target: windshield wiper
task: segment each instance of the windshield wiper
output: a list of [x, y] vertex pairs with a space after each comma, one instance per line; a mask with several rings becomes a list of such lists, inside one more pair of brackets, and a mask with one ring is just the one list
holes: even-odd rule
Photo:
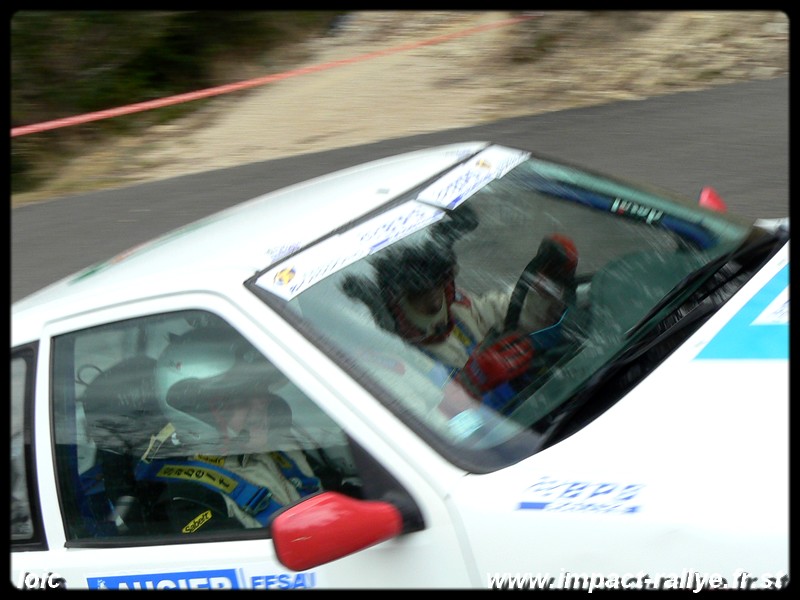
[[[702, 302], [712, 293], [737, 277], [747, 267], [741, 264], [714, 285], [685, 315], [655, 336], [647, 336], [624, 349], [617, 357], [606, 364], [596, 372], [553, 419], [539, 439], [537, 452], [551, 445], [565, 429], [611, 379], [655, 348], [709, 315], [716, 310], [717, 305], [712, 302]], [[709, 278], [733, 261], [756, 255], [779, 240], [772, 236], [766, 236], [750, 242], [746, 242], [734, 251], [718, 258], [689, 275], [650, 311], [646, 317], [629, 330], [628, 335], [635, 333], [657, 313], [672, 302], [677, 300], [683, 293], [697, 281]]]
[[599, 391], [612, 380], [614, 376], [668, 339], [685, 330], [690, 326], [702, 320], [716, 309], [713, 304], [707, 303], [696, 306], [679, 321], [652, 339], [645, 338], [638, 343], [628, 347], [616, 358], [607, 363], [596, 372], [592, 376], [553, 419], [538, 441], [537, 453], [546, 448], [563, 432], [567, 425], [573, 422], [577, 414], [588, 405], [590, 401], [595, 400]]
[[634, 325], [623, 336], [629, 338], [636, 334], [658, 314], [664, 309], [680, 299], [697, 285], [699, 285], [730, 263], [761, 252], [766, 248], [776, 243], [776, 237], [769, 235], [764, 235], [753, 241], [746, 241], [736, 249], [715, 259], [690, 273], [677, 284], [660, 300]]
[[606, 382], [611, 370], [616, 371], [616, 363], [612, 363], [605, 366], [596, 372], [557, 415], [553, 416], [549, 425], [539, 438], [536, 453], [541, 451], [550, 446], [557, 437], [564, 429], [566, 425], [572, 421], [579, 410], [583, 408], [594, 395], [595, 391]]

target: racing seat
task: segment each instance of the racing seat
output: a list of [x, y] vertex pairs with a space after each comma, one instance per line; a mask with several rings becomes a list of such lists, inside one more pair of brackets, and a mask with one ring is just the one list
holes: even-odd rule
[[137, 356], [122, 361], [98, 375], [88, 386], [81, 398], [86, 419], [88, 437], [94, 442], [97, 451], [94, 466], [88, 471], [81, 474], [80, 486], [84, 494], [85, 518], [91, 521], [89, 529], [95, 531], [97, 535], [116, 534], [150, 534], [159, 531], [158, 522], [164, 519], [155, 514], [155, 501], [161, 493], [162, 485], [151, 482], [138, 482], [134, 475], [134, 467], [147, 446], [151, 432], [157, 431], [163, 426], [164, 418], [156, 400], [153, 383], [155, 360], [145, 356]]

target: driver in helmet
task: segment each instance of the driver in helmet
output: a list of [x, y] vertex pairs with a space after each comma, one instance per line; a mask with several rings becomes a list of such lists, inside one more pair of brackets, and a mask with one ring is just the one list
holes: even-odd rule
[[291, 438], [290, 431], [292, 416], [290, 407], [281, 397], [272, 394], [257, 391], [237, 398], [229, 399], [219, 417], [224, 425], [224, 444], [228, 447], [224, 456], [216, 457], [219, 465], [261, 488], [269, 491], [271, 501], [260, 515], [242, 506], [230, 495], [223, 495], [230, 515], [234, 516], [247, 528], [263, 527], [264, 517], [281, 507], [292, 503], [307, 495], [321, 490], [320, 480], [315, 475], [305, 455]]
[[292, 416], [290, 407], [282, 398], [268, 391], [276, 372], [244, 339], [227, 327], [202, 327], [174, 337], [156, 364], [156, 388], [161, 406], [170, 421], [152, 440], [135, 471], [139, 479], [165, 483], [170, 496], [170, 517], [182, 532], [208, 531], [219, 525], [230, 528], [232, 519], [247, 528], [264, 527], [275, 511], [305, 496], [321, 490], [321, 484], [291, 433]]
[[498, 411], [506, 408], [514, 393], [509, 384], [530, 369], [535, 356], [558, 343], [560, 336], [560, 323], [572, 298], [578, 255], [573, 241], [565, 235], [554, 234], [542, 240], [536, 256], [526, 268], [522, 283], [512, 292], [492, 291], [480, 296], [472, 295], [456, 287], [455, 282], [458, 267], [452, 245], [453, 237], [434, 235], [424, 244], [390, 249], [374, 261], [376, 287], [366, 291], [364, 282], [346, 281], [345, 292], [374, 306], [376, 297], [380, 298], [382, 316], [372, 307], [377, 320], [431, 356], [444, 368], [443, 383], [454, 377], [471, 395]]

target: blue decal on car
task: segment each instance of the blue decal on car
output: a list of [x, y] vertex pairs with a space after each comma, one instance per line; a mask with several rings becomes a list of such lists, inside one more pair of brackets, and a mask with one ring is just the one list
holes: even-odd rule
[[696, 359], [788, 359], [789, 345], [789, 267], [787, 263], [759, 292], [751, 298], [698, 354]]
[[252, 589], [308, 589], [316, 587], [316, 576], [315, 572], [305, 572], [301, 573], [283, 573], [260, 575], [251, 577], [250, 581]]
[[210, 570], [151, 574], [142, 574], [119, 576], [87, 577], [87, 584], [90, 589], [128, 590], [194, 589], [239, 589], [239, 585], [235, 570], [231, 569]]
[[624, 483], [593, 481], [583, 481], [571, 479], [560, 479], [544, 476], [526, 490], [518, 506], [519, 510], [536, 510], [552, 512], [573, 512], [615, 514], [631, 514], [639, 512], [641, 507], [636, 500], [644, 485], [636, 483]]

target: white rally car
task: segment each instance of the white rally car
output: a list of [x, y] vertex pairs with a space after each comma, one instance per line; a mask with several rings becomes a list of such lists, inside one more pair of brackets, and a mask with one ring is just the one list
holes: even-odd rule
[[[477, 142], [433, 148], [369, 163], [256, 198], [80, 272], [13, 305], [11, 327], [11, 581], [20, 588], [141, 589], [487, 587], [614, 589], [784, 587], [789, 580], [788, 412], [789, 408], [789, 219], [751, 223], [730, 215], [711, 188], [693, 202], [511, 148]], [[249, 428], [229, 425], [238, 397], [255, 389], [270, 396], [262, 412], [247, 412]], [[277, 465], [270, 485], [241, 474], [263, 455]], [[269, 431], [256, 452], [247, 444], [261, 424]]]

